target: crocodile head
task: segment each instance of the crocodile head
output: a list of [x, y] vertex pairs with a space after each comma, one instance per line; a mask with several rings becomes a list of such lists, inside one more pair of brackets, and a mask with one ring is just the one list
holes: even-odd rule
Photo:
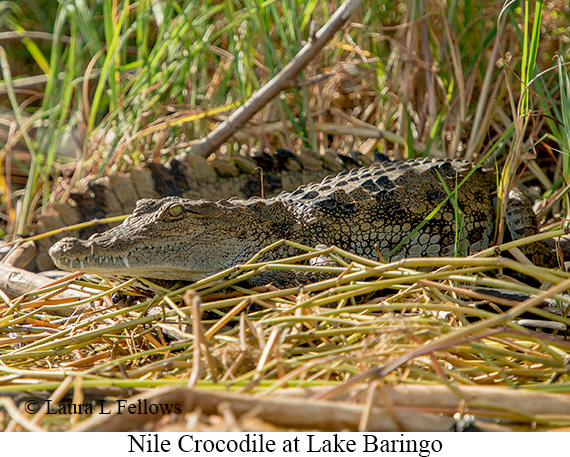
[[78, 270], [103, 276], [120, 276], [175, 280], [195, 281], [228, 267], [236, 261], [236, 257], [244, 250], [244, 246], [254, 235], [251, 228], [256, 226], [246, 205], [223, 202], [214, 203], [203, 200], [195, 201], [172, 196], [156, 200], [144, 199], [139, 201], [133, 213], [120, 225], [100, 234], [96, 234], [85, 240], [74, 238], [64, 238], [50, 248], [49, 253], [58, 268], [71, 271]]

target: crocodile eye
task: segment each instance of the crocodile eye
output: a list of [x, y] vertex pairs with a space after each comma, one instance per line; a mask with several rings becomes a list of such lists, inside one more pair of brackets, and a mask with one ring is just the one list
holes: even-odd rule
[[168, 212], [170, 216], [174, 218], [178, 218], [182, 215], [184, 211], [181, 205], [176, 205], [169, 208]]

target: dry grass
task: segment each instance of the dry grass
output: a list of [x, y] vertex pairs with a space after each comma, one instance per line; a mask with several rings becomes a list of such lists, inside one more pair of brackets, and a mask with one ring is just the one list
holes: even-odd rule
[[[519, 325], [522, 313], [536, 312], [534, 319], [570, 325], [565, 313], [570, 299], [560, 293], [569, 287], [570, 275], [523, 264], [504, 258], [488, 257], [407, 259], [382, 265], [335, 249], [331, 253], [347, 262], [345, 267], [311, 267], [298, 265], [299, 260], [325, 253], [320, 251], [270, 264], [250, 263], [235, 269], [232, 280], [220, 280], [228, 271], [183, 288], [160, 292], [129, 305], [124, 297], [115, 304], [111, 295], [133, 283], [96, 287], [79, 278], [4, 304], [0, 326], [8, 332], [0, 341], [0, 359], [5, 381], [0, 391], [52, 394], [56, 401], [77, 403], [78, 394], [84, 403], [129, 396], [147, 387], [195, 388], [208, 398], [210, 389], [257, 395], [246, 401], [262, 403], [278, 395], [285, 400], [274, 408], [283, 408], [300, 395], [311, 395], [317, 409], [338, 401], [338, 422], [351, 429], [368, 428], [360, 423], [366, 409], [358, 395], [346, 396], [346, 391], [362, 390], [365, 384], [447, 386], [439, 395], [455, 397], [456, 407], [440, 407], [438, 397], [419, 391], [423, 406], [394, 404], [381, 396], [377, 406], [425, 412], [426, 416], [401, 416], [399, 422], [403, 429], [427, 429], [452, 426], [454, 413], [475, 414], [477, 418], [499, 419], [502, 427], [539, 426], [543, 429], [570, 425], [570, 415], [540, 410], [515, 411], [522, 407], [515, 398], [491, 409], [469, 405], [496, 391], [485, 389], [501, 387], [507, 396], [509, 387], [540, 392], [546, 398], [570, 389], [568, 370], [570, 347], [563, 330], [545, 334]], [[249, 290], [235, 284], [264, 268], [326, 271], [334, 277], [299, 288]], [[314, 416], [310, 424], [299, 419], [303, 414], [289, 410], [286, 420], [262, 416], [258, 418], [277, 427], [326, 429], [334, 428], [331, 415]], [[543, 292], [499, 274], [506, 267], [552, 284]], [[223, 427], [212, 404], [204, 416], [189, 409], [198, 430]], [[491, 296], [475, 286], [536, 294], [521, 303]], [[63, 303], [57, 297], [58, 288], [84, 290], [89, 296], [81, 302]], [[546, 297], [554, 298], [557, 305], [549, 310], [539, 306]], [[181, 414], [172, 423], [181, 428], [190, 418]], [[445, 413], [447, 420], [432, 421], [433, 410]], [[49, 418], [34, 417], [35, 423], [50, 428]], [[159, 403], [164, 390], [145, 394]], [[475, 395], [462, 391], [462, 387], [481, 387]], [[235, 427], [246, 430], [250, 427], [236, 419]], [[394, 423], [378, 425], [387, 429], [398, 429]], [[496, 314], [491, 307], [502, 306], [506, 311]], [[231, 405], [243, 396], [225, 398]], [[141, 423], [152, 419], [144, 416], [136, 420]]]
[[[250, 264], [182, 288], [164, 289], [145, 297], [129, 291], [132, 284], [99, 284], [78, 276], [12, 300], [0, 293], [0, 397], [0, 426], [6, 430], [66, 429], [117, 430], [126, 423], [104, 415], [80, 422], [80, 414], [61, 415], [56, 422], [42, 410], [33, 416], [18, 410], [20, 401], [53, 399], [52, 406], [143, 398], [154, 404], [183, 402], [183, 412], [176, 416], [138, 414], [128, 425], [135, 429], [176, 430], [272, 430], [277, 429], [354, 430], [445, 430], [473, 420], [481, 430], [551, 429], [570, 426], [568, 399], [570, 345], [563, 330], [536, 331], [520, 325], [530, 311], [543, 322], [568, 326], [568, 274], [486, 254], [457, 259], [409, 259], [385, 265], [335, 250], [343, 267], [309, 267], [297, 263], [321, 253], [310, 250], [306, 256], [266, 265]], [[2, 228], [8, 241], [28, 233], [33, 221], [84, 178], [125, 171], [148, 160], [168, 160], [206, 134], [289, 61], [309, 33], [311, 16], [321, 24], [337, 5], [311, 2], [245, 3], [236, 9], [214, 2], [165, 2], [164, 23], [144, 3], [132, 4], [128, 14], [111, 0], [94, 3], [94, 11], [53, 11], [59, 22], [21, 21], [31, 9], [27, 1], [0, 12], [0, 19], [20, 32], [1, 37], [2, 101], [0, 165]], [[218, 152], [223, 155], [244, 154], [265, 148], [359, 150], [370, 157], [377, 151], [396, 158], [431, 155], [472, 159], [490, 156], [504, 172], [499, 181], [499, 197], [504, 197], [513, 181], [535, 189], [541, 218], [552, 228], [564, 226], [568, 212], [570, 88], [566, 68], [568, 16], [566, 4], [546, 2], [540, 15], [525, 15], [519, 6], [482, 2], [443, 11], [440, 2], [372, 2], [305, 70], [297, 85], [266, 106]], [[318, 270], [333, 277], [301, 288], [249, 290], [236, 285], [262, 268]], [[477, 286], [531, 294], [520, 303], [492, 296]], [[58, 291], [78, 289], [87, 295], [80, 301], [57, 297]], [[55, 32], [42, 46], [30, 33], [44, 29]], [[511, 277], [514, 270], [541, 287], [532, 288]], [[554, 300], [554, 309], [538, 307], [547, 296]], [[515, 242], [501, 247], [517, 254]], [[39, 80], [20, 79], [31, 71]], [[283, 26], [280, 17], [292, 18]]]

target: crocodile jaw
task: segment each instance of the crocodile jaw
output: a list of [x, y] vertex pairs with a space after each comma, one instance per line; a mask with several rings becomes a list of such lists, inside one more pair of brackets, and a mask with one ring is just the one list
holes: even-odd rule
[[49, 254], [58, 268], [69, 271], [81, 271], [105, 277], [122, 276], [173, 280], [196, 281], [208, 276], [218, 270], [214, 268], [198, 268], [183, 261], [179, 263], [173, 261], [183, 250], [180, 245], [172, 244], [165, 246], [158, 245], [152, 246], [142, 242], [127, 249], [106, 249], [97, 244], [94, 239], [82, 240], [75, 238], [64, 238], [52, 246], [49, 250]]
[[104, 277], [139, 277], [153, 279], [195, 281], [227, 268], [240, 260], [244, 245], [248, 243], [247, 230], [251, 225], [245, 208], [224, 202], [217, 203], [187, 200], [175, 196], [156, 200], [148, 199], [139, 200], [133, 213], [120, 225], [98, 234], [94, 234], [87, 240], [64, 238], [50, 248], [49, 253], [57, 267], [66, 270], [92, 273]]

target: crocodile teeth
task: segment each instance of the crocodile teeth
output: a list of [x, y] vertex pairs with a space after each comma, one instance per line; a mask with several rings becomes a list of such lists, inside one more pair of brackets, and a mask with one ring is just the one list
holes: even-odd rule
[[95, 255], [94, 254], [94, 246], [92, 243], [90, 250], [91, 252], [91, 256]]
[[126, 267], [129, 268], [129, 264], [128, 259], [125, 255], [123, 258], [122, 256], [122, 260]]
[[79, 260], [80, 265], [80, 269], [83, 270], [84, 268], [84, 262], [83, 260]]

